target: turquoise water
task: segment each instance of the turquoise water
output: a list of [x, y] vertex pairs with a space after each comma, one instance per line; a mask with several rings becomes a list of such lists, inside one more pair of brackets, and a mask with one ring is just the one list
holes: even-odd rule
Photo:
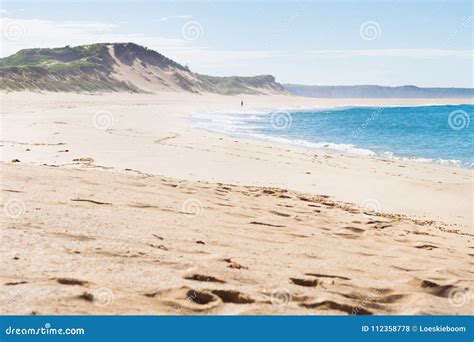
[[240, 137], [256, 138], [312, 148], [333, 150], [350, 153], [405, 159], [413, 159], [421, 161], [455, 165], [470, 168], [474, 166], [474, 129], [470, 122], [474, 109], [474, 105], [431, 105], [411, 107], [352, 107], [324, 109], [282, 110], [259, 112], [198, 113], [192, 115], [192, 123], [196, 127]]

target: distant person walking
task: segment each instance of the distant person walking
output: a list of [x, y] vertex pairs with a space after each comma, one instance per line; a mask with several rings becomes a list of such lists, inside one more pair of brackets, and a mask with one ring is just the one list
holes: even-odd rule
[[241, 102], [241, 106], [243, 106], [244, 102], [243, 104], [243, 99]]

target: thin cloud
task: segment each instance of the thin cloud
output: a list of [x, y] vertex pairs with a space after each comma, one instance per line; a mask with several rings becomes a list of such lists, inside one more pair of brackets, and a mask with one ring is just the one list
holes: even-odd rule
[[369, 57], [397, 57], [420, 58], [424, 59], [429, 58], [458, 57], [462, 58], [473, 59], [474, 55], [474, 50], [457, 50], [437, 49], [426, 48], [422, 49], [375, 49], [357, 50], [353, 49], [341, 50], [313, 50], [309, 52], [311, 55], [320, 57], [331, 58]]
[[172, 16], [167, 16], [157, 19], [156, 19], [152, 21], [158, 23], [160, 22], [164, 22], [175, 19], [191, 19], [192, 17], [192, 15], [176, 15]]
[[[14, 28], [17, 36], [12, 40], [5, 39], [1, 52], [3, 57], [11, 55], [22, 49], [33, 48], [49, 48], [100, 43], [131, 42], [145, 46], [158, 52], [183, 64], [189, 63], [192, 68], [219, 68], [228, 69], [230, 65], [234, 66], [247, 64], [253, 61], [267, 59], [275, 56], [275, 52], [263, 50], [215, 50], [193, 44], [182, 37], [181, 27], [177, 28], [177, 35], [182, 38], [170, 38], [140, 34], [128, 34], [116, 33], [120, 25], [113, 23], [86, 21], [48, 21], [50, 20], [0, 18], [0, 28], [1, 32], [7, 31], [9, 27]], [[188, 16], [179, 16], [183, 18]]]
[[[429, 60], [434, 60], [448, 58], [461, 58], [469, 61], [473, 59], [473, 50], [426, 49], [349, 49], [293, 51], [281, 51], [273, 50], [263, 47], [253, 50], [238, 49], [232, 50], [221, 50], [200, 45], [201, 40], [189, 41], [184, 38], [181, 25], [176, 25], [173, 38], [158, 36], [154, 34], [132, 33], [123, 33], [119, 22], [81, 21], [55, 21], [35, 19], [16, 19], [2, 16], [0, 20], [0, 30], [4, 35], [11, 34], [14, 39], [3, 39], [0, 51], [2, 57], [11, 55], [22, 49], [43, 47], [48, 48], [83, 45], [97, 43], [132, 42], [148, 47], [182, 64], [188, 64], [193, 71], [215, 75], [234, 74], [277, 73], [282, 77], [286, 74], [288, 82], [294, 78], [301, 82], [308, 78], [307, 84], [315, 76], [307, 76], [314, 70], [318, 70], [318, 80], [322, 77], [318, 62], [328, 65], [333, 65], [331, 59], [348, 59], [355, 65], [364, 58], [380, 58], [381, 60], [407, 58], [415, 58]], [[298, 74], [300, 70], [294, 65], [305, 65], [305, 72]], [[367, 73], [360, 75], [354, 75], [359, 79], [367, 79]], [[338, 76], [333, 74], [329, 78], [328, 84]], [[376, 79], [369, 82], [375, 83], [380, 82]], [[184, 20], [188, 16], [179, 16]], [[289, 68], [294, 68], [290, 73]]]
[[[143, 44], [147, 42], [146, 46], [153, 46], [162, 47], [167, 49], [184, 47], [187, 42], [183, 39], [175, 39], [156, 36], [148, 36], [141, 34], [119, 34], [115, 32], [120, 26], [114, 23], [109, 23], [89, 21], [54, 21], [34, 19], [20, 19], [6, 18], [2, 17], [0, 20], [0, 30], [5, 33], [1, 51], [2, 56], [8, 56], [22, 49], [39, 47], [46, 48], [60, 47], [68, 45], [73, 46], [97, 43], [116, 42], [135, 42], [139, 44]], [[13, 39], [9, 39], [8, 34], [11, 31], [14, 35]]]

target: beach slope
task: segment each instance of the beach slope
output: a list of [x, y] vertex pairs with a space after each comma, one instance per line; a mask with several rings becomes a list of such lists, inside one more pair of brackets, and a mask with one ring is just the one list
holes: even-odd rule
[[134, 172], [117, 172], [12, 164], [3, 164], [4, 223], [2, 250], [2, 314], [467, 314], [472, 313], [472, 304], [468, 302], [468, 289], [474, 286], [472, 279], [472, 234], [437, 222], [419, 221], [397, 215], [370, 212], [320, 196], [276, 188], [186, 181]]

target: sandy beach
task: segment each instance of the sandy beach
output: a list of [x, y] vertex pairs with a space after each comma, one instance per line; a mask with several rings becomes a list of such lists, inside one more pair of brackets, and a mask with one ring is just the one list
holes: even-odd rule
[[191, 113], [238, 110], [243, 99], [246, 109], [310, 108], [343, 105], [411, 105], [431, 103], [468, 103], [467, 99], [315, 99], [281, 95], [255, 96], [230, 96], [177, 93], [85, 95], [17, 92], [2, 94], [2, 222], [2, 286], [2, 313], [15, 314], [473, 314], [473, 303], [466, 299], [474, 285], [472, 274], [473, 170], [417, 162], [376, 158], [305, 149], [259, 141], [238, 139], [191, 128], [188, 118]]

